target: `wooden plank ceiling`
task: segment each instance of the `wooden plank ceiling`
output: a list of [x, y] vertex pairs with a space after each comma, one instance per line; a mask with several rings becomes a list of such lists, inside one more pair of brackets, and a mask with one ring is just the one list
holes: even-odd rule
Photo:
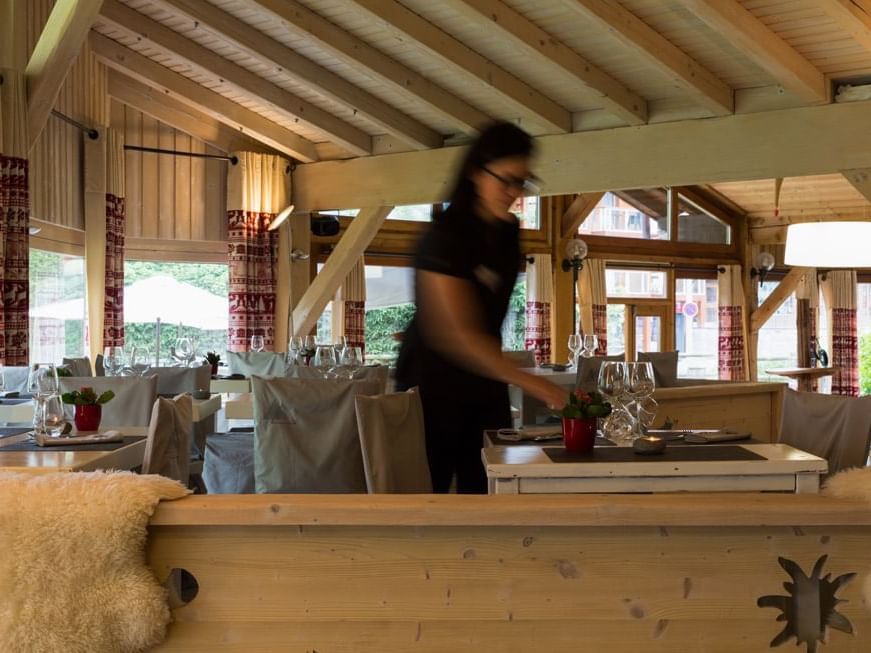
[[[147, 87], [193, 113], [223, 124], [274, 151], [308, 162], [439, 147], [466, 142], [487, 119], [511, 119], [536, 136], [827, 104], [840, 84], [871, 82], [871, 0], [438, 0], [105, 0], [90, 39], [98, 58], [113, 69], [112, 97], [150, 115], [160, 107], [148, 97]], [[869, 170], [784, 181], [778, 216], [774, 212], [774, 180], [717, 184], [712, 188], [748, 214], [754, 236], [761, 242], [778, 242], [789, 222], [822, 219], [869, 219]], [[190, 132], [190, 120], [172, 126]]]

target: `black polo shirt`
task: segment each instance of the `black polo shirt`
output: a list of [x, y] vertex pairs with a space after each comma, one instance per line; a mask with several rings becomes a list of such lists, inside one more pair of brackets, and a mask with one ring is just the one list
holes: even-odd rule
[[[415, 256], [415, 269], [449, 275], [469, 282], [486, 332], [501, 342], [501, 329], [520, 267], [519, 224], [516, 219], [487, 221], [474, 214], [463, 214], [449, 209], [430, 224], [418, 245]], [[417, 312], [405, 334], [397, 368], [397, 379], [404, 386], [432, 387], [436, 385], [453, 393], [465, 389], [485, 392], [488, 388], [504, 393], [504, 384], [473, 374], [445, 359], [428, 345], [423, 338], [418, 324], [419, 312]], [[421, 299], [416, 287], [417, 301]]]

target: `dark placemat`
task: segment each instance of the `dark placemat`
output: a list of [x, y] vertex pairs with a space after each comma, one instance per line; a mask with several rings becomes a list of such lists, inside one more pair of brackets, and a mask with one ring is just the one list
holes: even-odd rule
[[0, 399], [0, 405], [17, 405], [29, 403], [33, 400], [30, 398], [22, 398], [18, 398]]
[[[561, 444], [561, 438], [557, 439], [537, 440], [531, 439], [519, 440], [509, 440], [499, 437], [496, 431], [488, 431], [488, 435], [492, 443], [499, 446], [526, 446], [553, 447]], [[596, 436], [595, 447], [611, 447], [616, 446], [614, 442], [602, 436]]]
[[125, 436], [122, 442], [96, 443], [92, 444], [70, 445], [66, 446], [62, 445], [43, 447], [39, 446], [30, 440], [12, 444], [0, 448], [0, 452], [21, 451], [56, 451], [60, 452], [71, 451], [112, 451], [139, 441], [145, 438], [143, 436]]
[[0, 438], [10, 437], [13, 436], [29, 432], [32, 427], [28, 426], [20, 426], [16, 427], [0, 427]]
[[733, 461], [766, 460], [765, 457], [737, 445], [707, 445], [700, 447], [687, 446], [673, 447], [669, 446], [664, 453], [653, 455], [637, 455], [631, 447], [606, 447], [598, 448], [594, 452], [585, 454], [569, 453], [562, 447], [545, 447], [544, 451], [553, 463], [574, 463], [583, 462], [587, 463], [640, 462], [678, 462], [701, 461]]

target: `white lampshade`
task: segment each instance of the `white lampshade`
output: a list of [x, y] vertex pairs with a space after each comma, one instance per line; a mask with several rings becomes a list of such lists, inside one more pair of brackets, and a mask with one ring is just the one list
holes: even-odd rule
[[789, 225], [787, 232], [784, 262], [790, 266], [840, 268], [871, 267], [871, 222], [857, 221], [853, 222], [823, 222], [805, 223]]
[[291, 214], [295, 208], [293, 204], [290, 204], [284, 209], [279, 213], [276, 216], [270, 223], [267, 228], [268, 231], [272, 231], [278, 229], [287, 219]]

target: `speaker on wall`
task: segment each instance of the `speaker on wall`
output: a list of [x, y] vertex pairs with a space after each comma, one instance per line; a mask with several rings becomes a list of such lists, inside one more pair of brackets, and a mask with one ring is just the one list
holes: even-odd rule
[[313, 235], [320, 236], [333, 236], [339, 233], [340, 225], [338, 218], [334, 216], [322, 215], [311, 215], [311, 231]]

